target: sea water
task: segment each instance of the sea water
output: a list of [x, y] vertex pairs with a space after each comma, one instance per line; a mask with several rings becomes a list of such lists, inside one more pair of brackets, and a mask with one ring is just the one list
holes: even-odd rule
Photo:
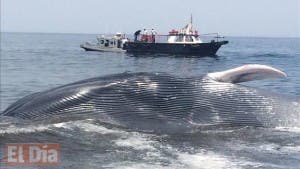
[[[291, 168], [300, 169], [300, 128], [279, 126], [272, 128], [254, 128], [248, 127], [230, 130], [212, 130], [186, 134], [160, 134], [136, 132], [113, 127], [104, 126], [95, 119], [89, 119], [50, 124], [39, 124], [15, 125], [8, 120], [1, 118], [0, 123], [0, 168], [135, 168], [207, 168], [276, 168], [280, 169]], [[15, 101], [29, 94], [84, 79], [99, 76], [125, 72], [165, 72], [180, 77], [185, 77], [197, 75], [203, 75], [209, 72], [220, 71], [246, 64], [266, 64], [285, 71], [289, 77], [282, 79], [274, 79], [244, 83], [244, 85], [263, 89], [269, 91], [300, 97], [300, 38], [226, 37], [230, 44], [222, 46], [215, 57], [209, 57], [153, 55], [134, 55], [125, 53], [93, 52], [87, 52], [80, 48], [80, 44], [86, 41], [94, 41], [96, 35], [72, 34], [6, 33], [1, 33], [1, 112]], [[4, 161], [5, 156], [4, 151], [6, 143], [50, 143], [60, 143], [61, 163], [56, 166], [7, 166]]]

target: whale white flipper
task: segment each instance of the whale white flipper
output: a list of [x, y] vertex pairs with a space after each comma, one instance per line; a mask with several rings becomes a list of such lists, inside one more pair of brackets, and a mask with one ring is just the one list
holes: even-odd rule
[[238, 83], [256, 80], [258, 80], [270, 78], [282, 78], [287, 76], [285, 73], [279, 70], [272, 67], [265, 65], [253, 64], [250, 64], [246, 65], [224, 71], [219, 72], [209, 73], [208, 76], [214, 80], [221, 82], [234, 83]]

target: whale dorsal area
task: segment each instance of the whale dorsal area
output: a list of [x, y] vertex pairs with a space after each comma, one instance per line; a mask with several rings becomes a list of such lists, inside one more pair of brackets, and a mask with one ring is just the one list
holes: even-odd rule
[[285, 73], [277, 69], [270, 66], [265, 65], [253, 64], [247, 64], [249, 65], [245, 65], [235, 68], [219, 72], [208, 73], [208, 77], [209, 77], [219, 82], [236, 83], [246, 82], [249, 81], [266, 79], [271, 78], [282, 78], [287, 76]]

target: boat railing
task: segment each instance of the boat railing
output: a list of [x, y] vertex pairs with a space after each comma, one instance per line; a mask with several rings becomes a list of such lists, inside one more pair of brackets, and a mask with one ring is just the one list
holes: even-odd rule
[[[148, 35], [149, 39], [148, 40], [142, 39], [144, 38], [140, 38], [137, 40], [141, 42], [156, 43], [164, 43], [168, 42], [168, 38], [171, 36], [175, 36], [171, 34], [166, 35], [164, 34], [155, 34], [152, 38], [152, 35]], [[221, 36], [217, 33], [207, 33], [205, 34], [198, 34], [197, 36], [204, 42], [211, 42], [213, 41], [218, 42], [224, 38], [225, 37]], [[192, 34], [191, 36], [193, 36]]]
[[206, 39], [215, 40], [217, 42], [218, 42], [226, 37], [222, 36], [221, 36], [217, 33], [205, 33], [207, 34], [202, 34], [201, 33], [200, 38], [204, 40]]

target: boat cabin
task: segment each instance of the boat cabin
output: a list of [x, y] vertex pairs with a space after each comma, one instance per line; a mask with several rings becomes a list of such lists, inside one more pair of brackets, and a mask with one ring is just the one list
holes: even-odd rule
[[161, 37], [167, 37], [167, 43], [171, 43], [188, 44], [196, 44], [203, 43], [199, 36], [198, 31], [194, 30], [192, 23], [192, 19], [191, 18], [191, 22], [187, 24], [184, 28], [177, 30], [174, 29], [170, 31], [168, 35], [157, 35], [157, 33], [152, 29], [151, 31], [149, 30], [144, 29], [140, 34], [141, 30], [135, 32], [135, 38], [134, 42], [154, 43], [160, 43], [157, 41], [159, 41]]
[[98, 43], [96, 44], [100, 47], [104, 47], [119, 48], [123, 48], [124, 43], [128, 40], [125, 38], [125, 34], [117, 33], [115, 36], [111, 37], [107, 37], [103, 35], [102, 36], [98, 36], [97, 39]]
[[193, 23], [189, 23], [183, 28], [178, 31], [173, 29], [173, 30], [169, 32], [168, 39], [168, 43], [183, 43], [187, 44], [187, 43], [191, 44], [196, 43], [202, 43], [201, 39], [199, 38], [198, 31], [194, 30], [192, 24]]

